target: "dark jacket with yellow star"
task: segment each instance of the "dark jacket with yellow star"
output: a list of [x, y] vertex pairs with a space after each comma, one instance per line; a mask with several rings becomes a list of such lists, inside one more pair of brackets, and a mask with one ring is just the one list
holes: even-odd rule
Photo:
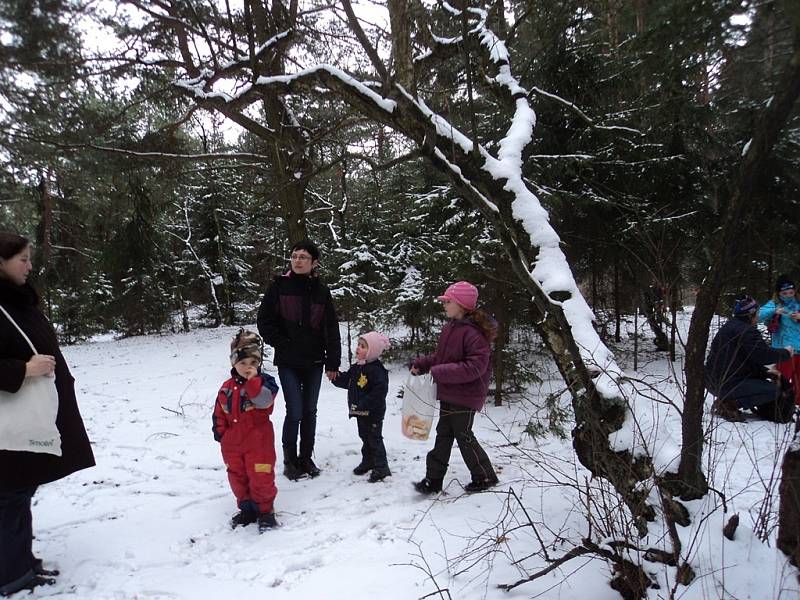
[[335, 386], [348, 390], [349, 417], [363, 417], [368, 416], [375, 419], [383, 419], [386, 409], [386, 398], [388, 391], [388, 372], [379, 359], [363, 364], [353, 364], [347, 372], [340, 372], [333, 382]]

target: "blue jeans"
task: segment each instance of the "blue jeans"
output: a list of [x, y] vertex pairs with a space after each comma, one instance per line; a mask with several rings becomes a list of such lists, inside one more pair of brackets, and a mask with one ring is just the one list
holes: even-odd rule
[[314, 447], [318, 396], [320, 390], [323, 364], [300, 368], [284, 366], [278, 366], [278, 372], [286, 405], [286, 415], [283, 426], [282, 435], [282, 443], [284, 450], [284, 461], [294, 457], [297, 446], [298, 429], [300, 437], [300, 450], [299, 454], [301, 458], [311, 458]]
[[776, 400], [780, 391], [778, 386], [770, 381], [757, 379], [747, 379], [735, 385], [737, 386], [725, 396], [729, 398], [735, 399], [741, 409], [750, 409], [772, 401]]
[[7, 595], [21, 589], [35, 577], [34, 568], [36, 560], [32, 552], [32, 527], [31, 500], [37, 488], [32, 487], [8, 492], [0, 492], [0, 594]]

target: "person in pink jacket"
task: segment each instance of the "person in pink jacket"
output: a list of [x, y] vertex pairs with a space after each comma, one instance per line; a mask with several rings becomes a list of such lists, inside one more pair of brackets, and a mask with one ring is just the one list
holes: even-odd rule
[[498, 478], [486, 453], [475, 437], [472, 428], [476, 412], [483, 408], [492, 374], [490, 357], [492, 341], [496, 334], [496, 324], [486, 313], [477, 308], [478, 289], [467, 281], [460, 281], [451, 285], [438, 299], [442, 302], [445, 313], [450, 319], [440, 334], [435, 353], [414, 359], [411, 369], [412, 375], [430, 373], [437, 385], [437, 397], [440, 402], [440, 413], [434, 447], [426, 456], [426, 477], [413, 485], [422, 495], [441, 491], [454, 442], [456, 442], [471, 475], [471, 481], [463, 489], [468, 492], [483, 491], [498, 483]]

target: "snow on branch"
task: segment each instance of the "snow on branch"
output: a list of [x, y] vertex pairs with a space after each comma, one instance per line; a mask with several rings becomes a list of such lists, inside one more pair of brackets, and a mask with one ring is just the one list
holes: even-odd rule
[[[255, 49], [252, 57], [238, 52], [234, 59], [220, 65], [215, 69], [201, 68], [194, 77], [179, 79], [174, 82], [176, 86], [181, 87], [193, 93], [195, 97], [204, 99], [217, 98], [229, 102], [251, 87], [246, 85], [238, 95], [212, 91], [212, 87], [215, 83], [244, 69], [248, 71], [254, 60], [258, 60], [265, 52], [281, 42], [287, 40], [292, 33], [292, 30], [286, 30], [275, 35]], [[202, 94], [197, 92], [202, 90]]]
[[472, 192], [484, 202], [488, 208], [494, 212], [500, 212], [496, 205], [478, 190], [474, 186], [468, 178], [464, 177], [460, 168], [448, 160], [442, 151], [437, 148], [434, 152], [439, 160], [446, 164], [461, 181], [466, 186], [472, 190]]
[[[595, 374], [595, 385], [599, 393], [605, 398], [620, 398], [619, 382], [622, 371], [594, 328], [594, 315], [579, 290], [561, 246], [561, 240], [549, 222], [549, 216], [537, 197], [526, 184], [522, 175], [523, 151], [532, 139], [536, 116], [528, 100], [528, 93], [512, 74], [507, 47], [485, 24], [486, 14], [476, 9], [470, 12], [479, 14], [480, 22], [472, 31], [477, 34], [482, 46], [489, 54], [489, 58], [498, 69], [498, 74], [494, 79], [497, 83], [506, 88], [515, 100], [515, 110], [510, 126], [499, 143], [497, 159], [484, 148], [479, 148], [480, 155], [484, 158], [483, 168], [496, 180], [505, 181], [504, 189], [513, 193], [512, 212], [529, 236], [532, 243], [538, 251], [529, 271], [531, 278], [553, 305], [561, 306], [586, 367]], [[472, 143], [466, 136], [458, 137], [451, 133], [451, 137], [468, 153], [472, 149]], [[455, 14], [462, 13], [445, 2], [445, 9]], [[437, 122], [437, 132], [444, 133]]]
[[384, 111], [392, 114], [397, 104], [392, 100], [385, 98], [360, 81], [354, 78], [339, 68], [326, 64], [322, 64], [311, 68], [300, 71], [294, 74], [268, 77], [259, 77], [256, 81], [256, 85], [263, 86], [268, 86], [274, 83], [291, 83], [292, 80], [302, 78], [305, 76], [312, 76], [321, 71], [326, 72], [338, 79], [346, 85], [358, 91], [360, 95], [369, 99], [377, 106]]
[[203, 85], [204, 79], [200, 78], [176, 80], [175, 85], [186, 90], [197, 98], [203, 100], [220, 100], [226, 103], [233, 103], [243, 98], [259, 87], [286, 87], [288, 92], [295, 86], [299, 86], [309, 81], [317, 82], [326, 74], [334, 77], [342, 83], [358, 92], [361, 97], [368, 100], [383, 111], [387, 113], [392, 113], [396, 106], [395, 102], [380, 95], [363, 82], [357, 80], [342, 70], [329, 64], [320, 64], [313, 67], [301, 70], [295, 73], [283, 75], [258, 77], [255, 82], [245, 85], [234, 94], [216, 91], [207, 91]]

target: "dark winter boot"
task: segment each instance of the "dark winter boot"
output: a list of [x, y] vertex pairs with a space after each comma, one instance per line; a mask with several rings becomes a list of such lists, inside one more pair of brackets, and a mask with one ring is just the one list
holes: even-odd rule
[[374, 483], [378, 482], [383, 481], [386, 477], [391, 476], [391, 471], [387, 468], [373, 468], [368, 481], [370, 483]]
[[242, 510], [234, 515], [231, 520], [231, 528], [234, 529], [238, 526], [246, 526], [253, 523], [257, 521], [258, 517], [258, 513], [251, 510]]
[[31, 592], [37, 587], [47, 585], [54, 585], [57, 581], [53, 578], [40, 575], [36, 574], [34, 578], [17, 591], [28, 590]]
[[795, 411], [794, 399], [793, 396], [788, 398], [781, 396], [777, 400], [768, 402], [752, 408], [752, 412], [761, 419], [783, 424], [791, 422]]
[[298, 463], [297, 459], [284, 462], [284, 475], [290, 480], [294, 481], [298, 480], [302, 478], [306, 475]]
[[474, 479], [464, 487], [464, 491], [468, 493], [472, 493], [484, 491], [489, 489], [498, 483], [498, 477], [493, 473], [491, 476], [476, 480]]
[[258, 527], [259, 533], [262, 533], [269, 529], [272, 529], [278, 527], [278, 524], [275, 517], [274, 512], [269, 512], [265, 513], [261, 513], [258, 517]]
[[56, 569], [48, 569], [44, 568], [43, 563], [41, 559], [36, 558], [34, 561], [33, 570], [37, 575], [41, 575], [47, 577], [54, 577], [60, 575], [60, 571]]
[[303, 471], [300, 467], [299, 461], [297, 455], [296, 447], [283, 446], [284, 460], [284, 475], [290, 480], [295, 481], [305, 476]]
[[428, 495], [442, 491], [442, 479], [432, 479], [427, 477], [422, 480], [413, 484], [416, 491], [424, 495]]
[[300, 457], [298, 463], [299, 461], [299, 467], [303, 474], [306, 474], [313, 478], [319, 476], [321, 472], [310, 457]]
[[743, 422], [746, 420], [744, 415], [739, 409], [738, 402], [734, 399], [723, 399], [717, 398], [713, 404], [711, 410], [712, 414], [731, 422]]
[[364, 475], [372, 470], [372, 465], [363, 461], [352, 470], [355, 475]]

